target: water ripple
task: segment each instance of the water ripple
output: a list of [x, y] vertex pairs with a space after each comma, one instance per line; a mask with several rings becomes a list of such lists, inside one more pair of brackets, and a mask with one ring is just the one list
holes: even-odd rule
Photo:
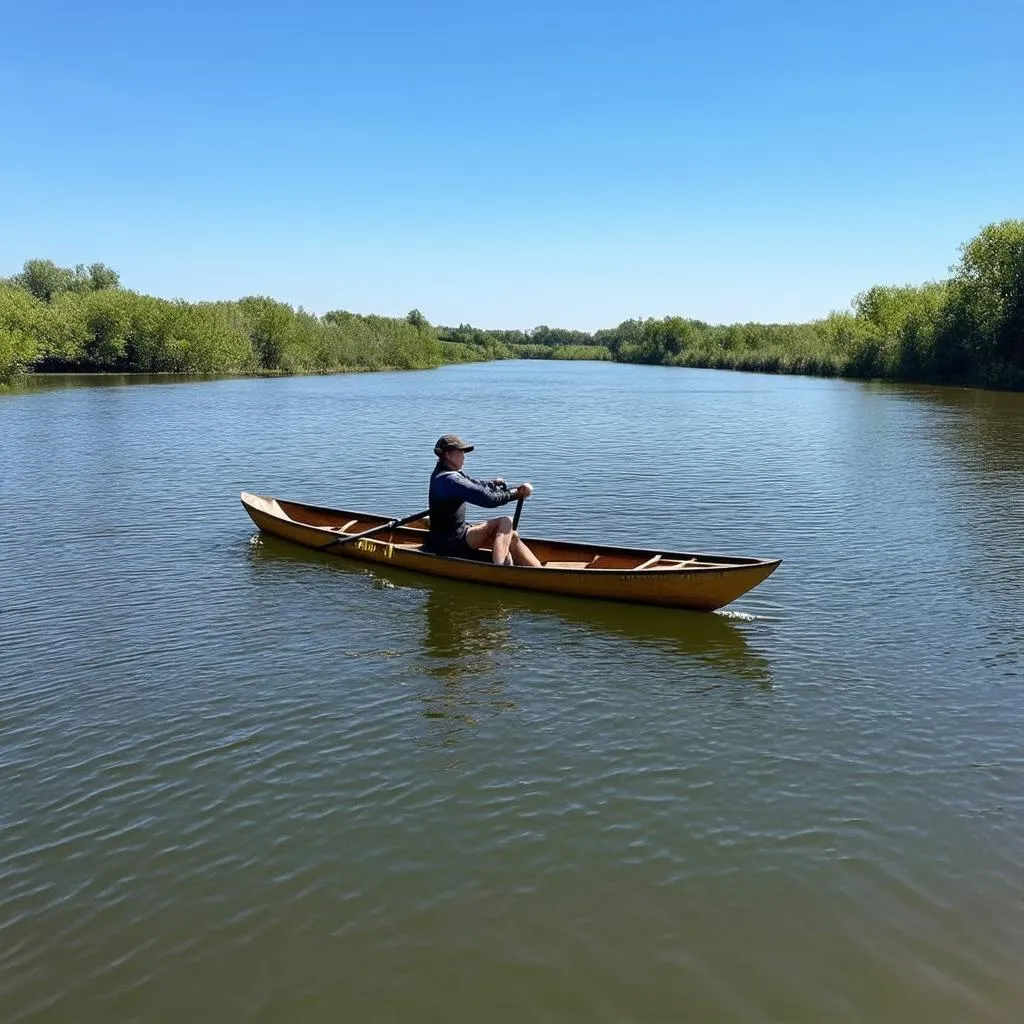
[[[0, 624], [0, 1018], [7, 1020], [354, 1020], [821, 1021], [1015, 1022], [1022, 1001], [1024, 798], [1021, 728], [1024, 441], [1021, 396], [651, 368], [538, 364], [453, 367], [435, 373], [70, 389], [0, 398], [3, 463]], [[707, 616], [514, 594], [362, 568], [253, 537], [236, 499], [243, 487], [398, 514], [422, 507], [430, 444], [442, 428], [463, 431], [478, 443], [472, 470], [534, 481], [525, 533], [779, 556], [786, 562], [772, 579], [723, 613]], [[338, 413], [360, 426], [361, 443], [338, 460]], [[507, 421], [492, 414], [526, 393], [532, 400], [511, 441]], [[633, 443], [639, 400], [648, 444]], [[467, 408], [467, 391], [491, 397]]]

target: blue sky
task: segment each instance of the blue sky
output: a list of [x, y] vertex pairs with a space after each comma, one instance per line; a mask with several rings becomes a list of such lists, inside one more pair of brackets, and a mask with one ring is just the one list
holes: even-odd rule
[[807, 320], [844, 307], [864, 287], [945, 277], [962, 243], [991, 221], [1024, 215], [1024, 5], [1016, 0], [829, 3], [603, 3], [301, 3], [51, 4], [8, 5], [0, 35], [0, 188], [5, 199], [0, 241], [0, 276], [38, 255], [65, 264], [105, 261], [135, 290], [192, 300], [266, 294], [319, 313], [335, 308], [400, 315], [417, 306], [434, 323], [528, 328], [541, 323], [592, 330], [631, 317], [688, 315], [715, 322]]

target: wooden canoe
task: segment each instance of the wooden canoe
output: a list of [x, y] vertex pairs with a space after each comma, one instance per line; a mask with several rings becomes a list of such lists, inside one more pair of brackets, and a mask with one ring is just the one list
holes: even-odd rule
[[759, 584], [774, 572], [782, 560], [646, 550], [523, 537], [544, 567], [497, 566], [490, 562], [438, 556], [422, 550], [428, 524], [423, 520], [347, 544], [330, 546], [332, 541], [390, 522], [389, 517], [298, 503], [242, 492], [241, 503], [260, 530], [298, 544], [366, 562], [378, 563], [460, 580], [548, 593], [708, 611], [723, 607]]

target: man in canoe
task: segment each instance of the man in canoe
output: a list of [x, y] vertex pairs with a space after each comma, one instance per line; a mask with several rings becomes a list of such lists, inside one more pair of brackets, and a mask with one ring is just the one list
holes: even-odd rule
[[514, 531], [512, 517], [504, 516], [467, 526], [465, 520], [467, 503], [487, 508], [494, 508], [531, 495], [533, 491], [531, 484], [525, 483], [510, 489], [500, 477], [490, 481], [475, 480], [462, 472], [466, 453], [474, 451], [474, 446], [464, 443], [457, 435], [447, 434], [439, 438], [433, 450], [438, 461], [431, 475], [429, 494], [430, 526], [425, 548], [433, 553], [453, 557], [476, 559], [481, 548], [491, 547], [493, 563], [539, 567], [541, 563]]

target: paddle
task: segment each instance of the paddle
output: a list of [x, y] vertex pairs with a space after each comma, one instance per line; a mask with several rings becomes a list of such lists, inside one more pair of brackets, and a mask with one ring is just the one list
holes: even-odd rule
[[429, 514], [429, 509], [400, 519], [395, 519], [357, 534], [349, 535], [335, 539], [325, 545], [320, 546], [317, 550], [324, 551], [337, 546], [341, 546], [350, 542], [369, 537], [375, 534], [398, 528], [416, 520], [426, 518]]
[[515, 531], [518, 527], [525, 499], [525, 497], [521, 495], [518, 499], [513, 520], [513, 531]]

